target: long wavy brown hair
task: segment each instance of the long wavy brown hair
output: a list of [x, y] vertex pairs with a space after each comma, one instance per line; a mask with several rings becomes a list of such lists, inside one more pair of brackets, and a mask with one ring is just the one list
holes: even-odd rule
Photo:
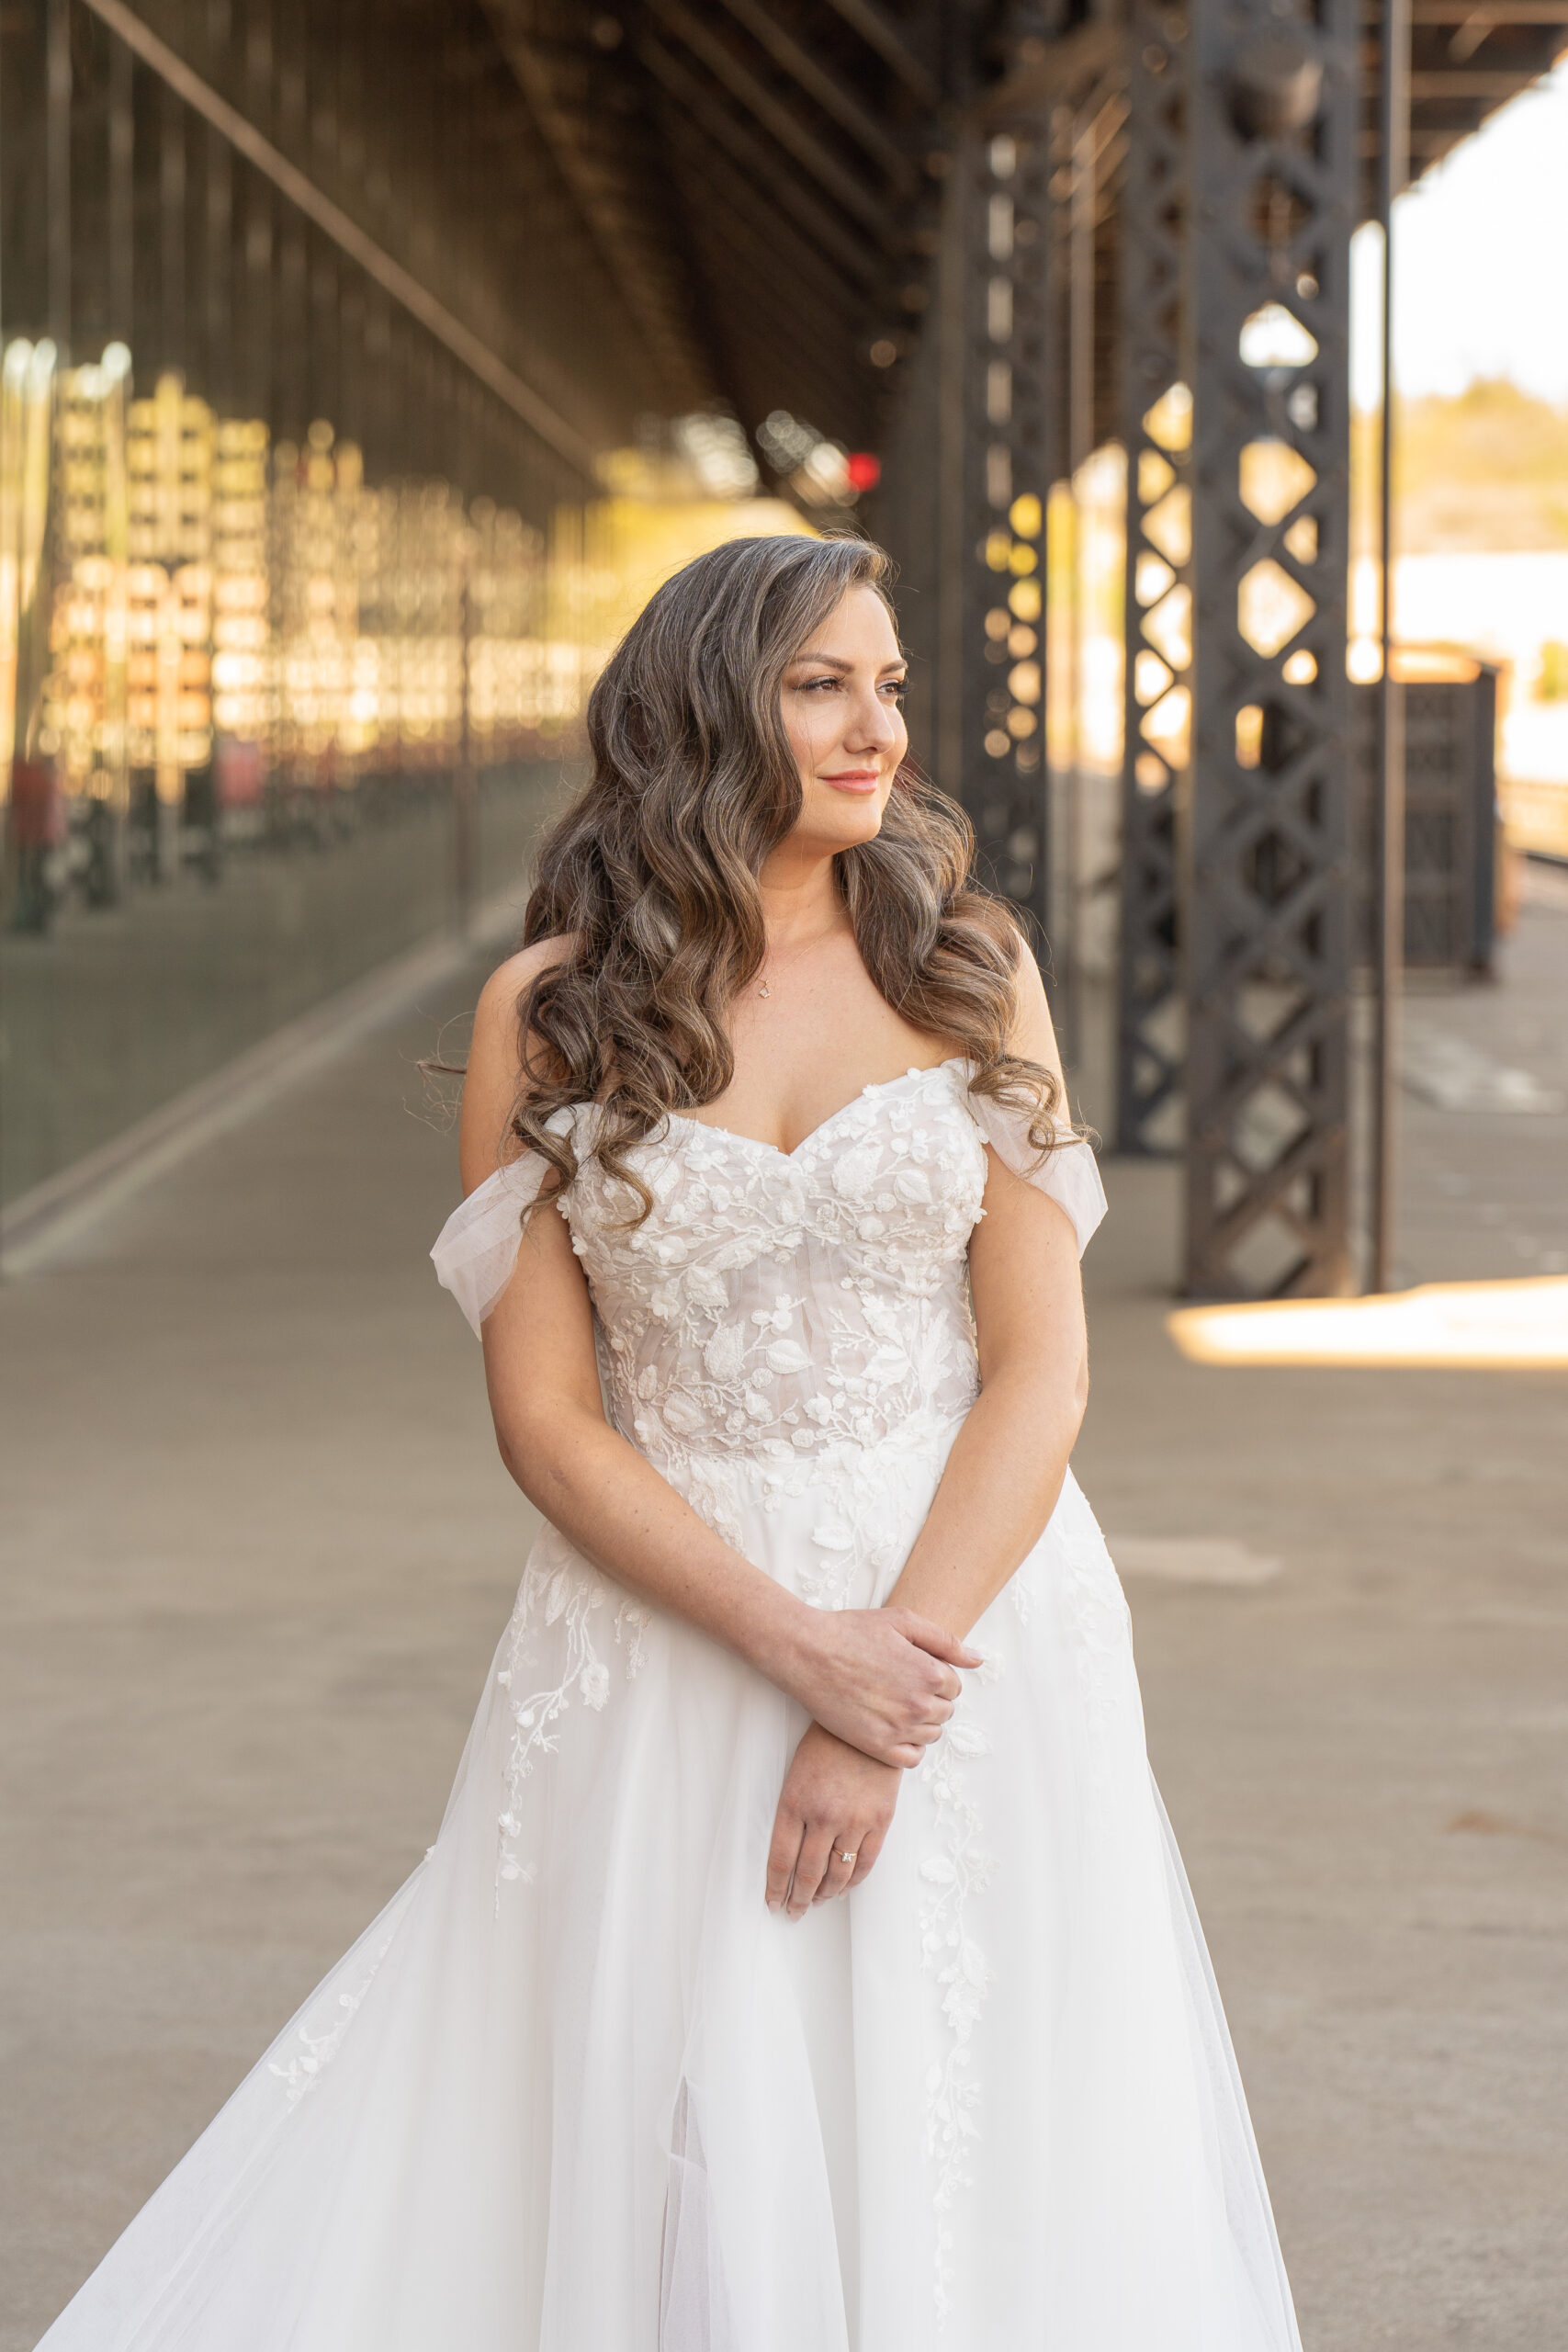
[[[558, 1173], [551, 1198], [578, 1173], [572, 1141], [548, 1125], [554, 1112], [590, 1101], [599, 1105], [591, 1153], [649, 1208], [650, 1196], [625, 1155], [675, 1112], [701, 1109], [730, 1086], [735, 1067], [726, 1012], [762, 964], [767, 943], [758, 875], [801, 811], [802, 787], [781, 714], [784, 672], [849, 589], [871, 587], [892, 610], [893, 563], [866, 541], [781, 537], [735, 540], [688, 563], [654, 594], [600, 675], [587, 708], [592, 778], [545, 842], [525, 919], [524, 944], [569, 935], [572, 948], [522, 990], [517, 1008], [522, 1088], [510, 1117], [511, 1134]], [[1032, 1144], [1043, 1156], [1055, 1141], [1058, 1084], [1049, 1069], [1008, 1052], [1019, 959], [1027, 951], [1012, 913], [970, 877], [975, 837], [964, 812], [908, 762], [898, 771], [877, 836], [835, 855], [836, 876], [866, 968], [886, 1002], [916, 1028], [953, 1043], [975, 1066], [970, 1087], [1026, 1113]]]

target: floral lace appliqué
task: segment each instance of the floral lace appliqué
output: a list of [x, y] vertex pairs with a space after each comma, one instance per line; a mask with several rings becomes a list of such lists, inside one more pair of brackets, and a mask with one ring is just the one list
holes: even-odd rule
[[941, 1065], [865, 1091], [790, 1154], [694, 1119], [672, 1115], [665, 1131], [637, 1147], [638, 1172], [654, 1199], [650, 1215], [636, 1225], [632, 1193], [580, 1149], [581, 1173], [559, 1202], [594, 1296], [601, 1374], [614, 1423], [668, 1475], [679, 1479], [696, 1457], [733, 1455], [762, 1469], [766, 1499], [820, 1479], [827, 1465], [887, 1442], [934, 1413], [950, 1419], [972, 1405], [978, 1383], [966, 1282], [966, 1248], [979, 1214], [988, 1168], [953, 1065]]
[[[939, 2319], [949, 2312], [953, 2236], [946, 2218], [962, 2190], [973, 2186], [967, 2150], [979, 2135], [980, 2083], [973, 2065], [972, 2038], [995, 1972], [976, 1931], [971, 1905], [988, 1883], [995, 1862], [982, 1843], [982, 1814], [971, 1789], [972, 1769], [990, 1755], [990, 1741], [981, 1726], [960, 1712], [918, 1769], [933, 1804], [937, 1846], [921, 1862], [921, 1958], [938, 1990], [946, 2046], [927, 2068], [924, 2150], [933, 2167], [936, 2223], [934, 2293]], [[977, 1680], [995, 1680], [1002, 1661], [993, 1655], [978, 1671]]]
[[[611, 1693], [610, 1669], [595, 1640], [600, 1614], [608, 1616], [611, 1639], [624, 1655], [626, 1678], [633, 1679], [644, 1663], [644, 1636], [651, 1612], [615, 1590], [552, 1529], [546, 1529], [525, 1570], [495, 1680], [505, 1697], [511, 1729], [503, 1767], [505, 1804], [498, 1818], [497, 1907], [502, 1883], [533, 1881], [537, 1867], [520, 1851], [522, 1788], [540, 1758], [555, 1752], [559, 1741], [558, 1722], [576, 1696], [592, 1712], [603, 1710]], [[540, 1636], [559, 1625], [560, 1654], [554, 1663], [555, 1683], [529, 1689], [525, 1678]]]
[[283, 2082], [289, 2110], [314, 2086], [337, 2052], [353, 2018], [362, 2005], [397, 1932], [395, 1925], [375, 1953], [367, 1970], [353, 1989], [339, 1993], [330, 2022], [313, 2030], [311, 2018], [299, 2027], [296, 2038], [299, 2046], [286, 2062], [269, 2061], [269, 2072]]

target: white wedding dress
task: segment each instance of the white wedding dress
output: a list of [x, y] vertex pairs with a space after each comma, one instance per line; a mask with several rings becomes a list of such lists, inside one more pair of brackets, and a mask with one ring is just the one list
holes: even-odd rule
[[[713, 1640], [621, 1591], [548, 1527], [529, 1556], [435, 1845], [144, 2209], [44, 2340], [49, 2352], [1300, 2352], [1287, 2284], [1218, 1996], [1148, 1765], [1124, 1601], [1098, 1526], [1070, 1475], [1049, 1528], [972, 1635], [983, 1655], [943, 1737], [904, 1780], [893, 1830], [865, 1884], [795, 1922], [764, 1907], [764, 1856], [802, 1712]], [[790, 1154], [682, 1116], [636, 1149], [655, 1208], [628, 1230], [625, 1191], [589, 1161], [563, 1204], [594, 1298], [604, 1391], [613, 1422], [739, 1551], [820, 1608], [874, 1605], [890, 1591], [978, 1385], [965, 1261], [993, 1149], [1027, 1172], [1022, 1122], [967, 1090], [968, 1065], [951, 1062], [867, 1089]], [[527, 1158], [486, 1182], [451, 1217], [433, 1255], [475, 1327], [507, 1281], [541, 1161]], [[1070, 1142], [1035, 1177], [1088, 1238], [1104, 1207], [1092, 1155]]]

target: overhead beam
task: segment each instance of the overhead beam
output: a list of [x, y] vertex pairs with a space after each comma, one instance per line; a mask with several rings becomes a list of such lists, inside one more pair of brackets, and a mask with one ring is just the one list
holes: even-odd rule
[[861, 285], [869, 285], [881, 274], [881, 258], [838, 216], [818, 202], [791, 174], [769, 171], [755, 141], [721, 105], [715, 104], [705, 87], [682, 62], [652, 36], [644, 36], [637, 45], [639, 58], [666, 92], [741, 169], [755, 177], [764, 176], [782, 209]]
[[1483, 17], [1495, 28], [1512, 25], [1558, 28], [1568, 40], [1568, 8], [1563, 0], [1412, 0], [1412, 23], [1417, 26], [1458, 26]]
[[1481, 71], [1464, 66], [1445, 69], [1412, 72], [1408, 79], [1412, 103], [1480, 101], [1504, 103], [1531, 85], [1540, 77], [1527, 69]]
[[[1472, 135], [1478, 125], [1465, 124], [1437, 127], [1413, 124], [1409, 135], [1410, 155], [1422, 157], [1428, 166]], [[1364, 162], [1375, 162], [1382, 151], [1380, 132], [1372, 129], [1359, 131], [1357, 141], [1358, 158]]]
[[1043, 46], [1041, 52], [1015, 69], [977, 100], [971, 115], [976, 128], [997, 130], [1021, 119], [1029, 119], [1046, 107], [1076, 97], [1085, 85], [1121, 63], [1125, 35], [1120, 24], [1098, 17], [1083, 24], [1064, 37]]
[[724, 0], [725, 7], [782, 70], [788, 73], [806, 95], [843, 128], [901, 188], [908, 189], [913, 176], [908, 158], [874, 118], [788, 33], [758, 0]]
[[691, 173], [752, 235], [759, 266], [766, 265], [770, 285], [786, 275], [811, 302], [827, 305], [843, 323], [858, 328], [864, 315], [864, 297], [835, 270], [834, 266], [768, 202], [713, 143], [700, 125], [682, 110], [671, 107], [665, 122], [665, 138]]
[[906, 40], [899, 28], [871, 0], [829, 0], [829, 5], [891, 68], [925, 107], [934, 110], [941, 104], [942, 94], [937, 82]]
[[807, 345], [811, 366], [825, 387], [831, 379], [824, 356], [825, 345], [840, 351], [845, 328], [852, 334], [859, 324], [855, 308], [838, 311], [835, 333], [824, 337], [820, 298], [800, 282], [779, 246], [777, 223], [768, 221], [765, 208], [746, 210], [730, 200], [734, 189], [710, 171], [711, 154], [688, 126], [675, 126], [671, 144], [694, 243], [712, 238], [731, 254], [742, 275], [733, 288], [724, 288], [724, 299], [772, 326], [786, 322], [792, 334]]
[[202, 119], [318, 229], [575, 470], [592, 480], [598, 452], [581, 434], [425, 287], [371, 238], [244, 117], [196, 74], [174, 50], [151, 30], [123, 0], [85, 0], [85, 5], [193, 112]]
[[[694, 233], [694, 243], [708, 256], [710, 274], [740, 330], [736, 361], [760, 363], [763, 352], [771, 353], [764, 371], [774, 385], [793, 378], [792, 398], [807, 390], [811, 411], [807, 421], [817, 429], [836, 436], [845, 424], [844, 409], [852, 403], [852, 388], [836, 380], [803, 319], [787, 308], [772, 305], [755, 277], [752, 254], [738, 234], [735, 222], [716, 209], [703, 216]], [[769, 395], [769, 406], [784, 406], [775, 391]]]
[[551, 62], [520, 22], [513, 0], [482, 0], [486, 12], [508, 64], [562, 177], [576, 201], [604, 266], [661, 376], [672, 407], [698, 407], [714, 390], [692, 325], [690, 299], [669, 240], [661, 237], [616, 151], [591, 148], [582, 112], [562, 92]]
[[696, 58], [712, 76], [842, 209], [863, 222], [884, 245], [891, 242], [891, 226], [885, 204], [829, 152], [681, 0], [648, 0], [649, 12]]

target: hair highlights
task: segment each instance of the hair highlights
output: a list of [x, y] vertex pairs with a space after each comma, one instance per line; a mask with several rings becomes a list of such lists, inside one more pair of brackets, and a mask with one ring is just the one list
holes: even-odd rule
[[[538, 975], [518, 1001], [522, 1087], [511, 1132], [570, 1183], [578, 1168], [571, 1144], [547, 1124], [563, 1106], [596, 1102], [592, 1154], [648, 1204], [648, 1193], [623, 1156], [673, 1112], [695, 1111], [726, 1091], [734, 1074], [726, 1009], [762, 965], [766, 941], [758, 874], [800, 814], [802, 789], [780, 713], [787, 666], [850, 588], [869, 586], [892, 607], [890, 559], [866, 541], [773, 537], [736, 540], [691, 562], [657, 592], [616, 650], [593, 689], [587, 712], [592, 778], [546, 841], [525, 916], [524, 944], [570, 935], [572, 952]], [[964, 812], [907, 763], [900, 769], [877, 836], [836, 856], [837, 877], [865, 967], [886, 1001], [915, 1027], [955, 1045], [975, 1065], [972, 1089], [1027, 1109], [1035, 1148], [1050, 1149], [1058, 1087], [1048, 1069], [1007, 1052], [1021, 937], [1007, 907], [969, 881], [974, 833]]]

